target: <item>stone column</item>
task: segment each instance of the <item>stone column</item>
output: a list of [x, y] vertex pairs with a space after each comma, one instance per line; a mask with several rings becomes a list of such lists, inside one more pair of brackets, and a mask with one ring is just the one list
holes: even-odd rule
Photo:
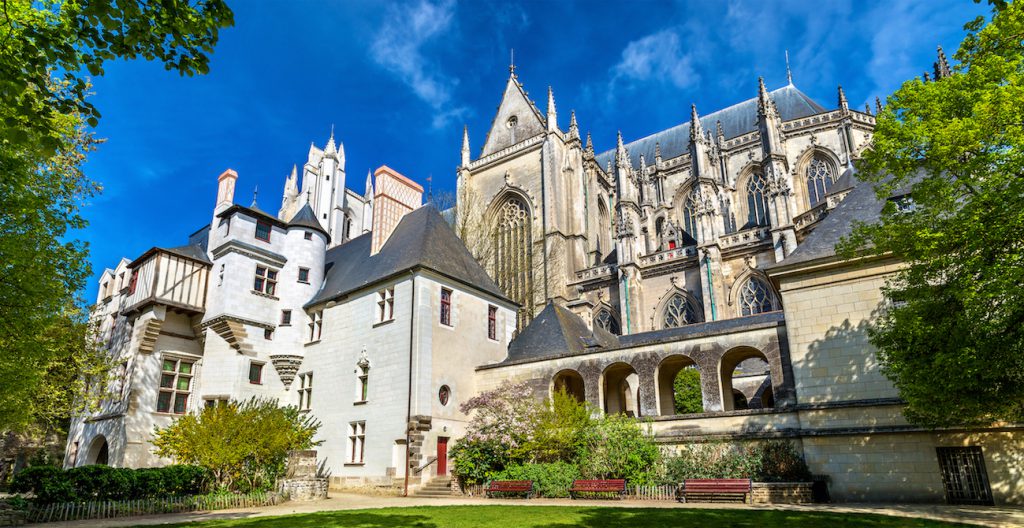
[[721, 394], [722, 393], [719, 368], [719, 360], [722, 352], [718, 353], [702, 354], [696, 359], [697, 367], [700, 373], [703, 406], [705, 412], [718, 412], [724, 410]]

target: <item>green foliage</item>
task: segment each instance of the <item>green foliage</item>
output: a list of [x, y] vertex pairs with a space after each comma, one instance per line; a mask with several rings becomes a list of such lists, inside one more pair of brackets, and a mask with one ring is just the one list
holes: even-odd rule
[[622, 478], [634, 485], [652, 485], [658, 480], [661, 464], [661, 451], [653, 441], [653, 436], [650, 431], [644, 432], [641, 424], [634, 419], [621, 414], [612, 414], [595, 421], [595, 426], [591, 430], [587, 449], [577, 461], [585, 478], [598, 478], [603, 479]]
[[253, 398], [244, 402], [236, 402], [204, 408], [201, 413], [183, 416], [165, 428], [156, 430], [153, 442], [158, 455], [171, 458], [180, 463], [199, 465], [209, 470], [218, 486], [245, 492], [270, 489], [285, 471], [288, 451], [309, 449], [321, 443], [313, 440], [321, 424], [310, 415], [299, 412], [294, 406], [279, 407], [276, 401]]
[[695, 367], [686, 367], [679, 371], [674, 380], [674, 404], [676, 414], [703, 413], [703, 404], [700, 377], [699, 373]]
[[46, 503], [103, 500], [129, 500], [205, 494], [209, 489], [209, 474], [204, 468], [193, 466], [173, 466], [139, 469], [115, 468], [103, 465], [89, 465], [65, 470], [52, 466], [29, 467], [15, 475], [10, 490], [19, 493], [35, 493], [37, 502]]
[[871, 148], [865, 155], [859, 177], [874, 184], [881, 198], [901, 196], [888, 202], [878, 223], [860, 226], [839, 248], [847, 257], [864, 253], [895, 256], [907, 265], [883, 290], [890, 302], [868, 329], [870, 340], [877, 349], [884, 373], [892, 380], [907, 403], [904, 413], [910, 421], [927, 426], [982, 425], [1000, 421], [1021, 422], [1024, 416], [1024, 235], [1024, 108], [1024, 3], [998, 3], [988, 24], [982, 16], [965, 26], [970, 31], [956, 54], [953, 75], [930, 82], [910, 80], [888, 98], [886, 108], [878, 115]]
[[526, 445], [526, 451], [536, 462], [575, 461], [588, 450], [589, 432], [594, 426], [594, 421], [591, 417], [591, 409], [563, 389], [555, 392], [549, 404], [540, 407], [533, 419], [532, 435]]
[[168, 68], [190, 75], [208, 71], [208, 53], [216, 42], [219, 29], [232, 23], [232, 14], [222, 0], [115, 2], [111, 0], [6, 0], [0, 13], [0, 212], [0, 362], [0, 429], [39, 434], [63, 428], [69, 416], [101, 398], [109, 366], [88, 336], [87, 314], [75, 307], [81, 302], [77, 295], [90, 273], [86, 245], [69, 235], [86, 226], [79, 212], [82, 204], [100, 189], [82, 173], [83, 162], [98, 142], [84, 127], [96, 127], [100, 113], [86, 99], [91, 88], [86, 75], [101, 76], [105, 62], [119, 58], [142, 58], [162, 61]]
[[532, 480], [534, 484], [534, 493], [538, 496], [553, 498], [558, 497], [568, 497], [570, 489], [574, 480], [581, 478], [579, 470], [576, 465], [565, 462], [543, 463], [515, 465], [506, 468], [494, 475], [492, 480]]
[[493, 479], [493, 475], [497, 474], [507, 466], [514, 465], [509, 458], [505, 449], [498, 442], [491, 440], [468, 440], [464, 437], [457, 440], [449, 451], [448, 455], [453, 467], [453, 474], [463, 486], [483, 483]]
[[791, 442], [783, 440], [770, 440], [739, 445], [717, 442], [683, 445], [676, 454], [665, 458], [665, 471], [664, 482], [669, 483], [677, 483], [691, 479], [748, 478], [760, 482], [801, 482], [810, 480], [811, 474], [800, 452]]

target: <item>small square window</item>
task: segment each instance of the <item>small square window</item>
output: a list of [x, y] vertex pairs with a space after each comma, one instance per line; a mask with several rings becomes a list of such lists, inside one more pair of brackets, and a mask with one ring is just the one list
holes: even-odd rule
[[282, 310], [281, 316], [281, 320], [280, 325], [282, 326], [286, 326], [290, 325], [291, 321], [292, 311], [290, 310]]
[[271, 234], [272, 229], [271, 225], [267, 222], [262, 220], [257, 221], [255, 236], [259, 240], [269, 242]]
[[307, 230], [304, 234], [304, 239], [307, 240], [312, 240], [312, 232], [308, 231]]
[[309, 283], [309, 269], [300, 267], [298, 271], [298, 281], [302, 283]]
[[265, 340], [272, 340], [274, 335], [274, 330], [269, 328], [265, 328], [267, 329], [264, 329], [264, 336]]
[[262, 383], [262, 373], [264, 365], [263, 364], [252, 362], [254, 363], [250, 363], [249, 374], [249, 380], [250, 384], [256, 384], [258, 385]]

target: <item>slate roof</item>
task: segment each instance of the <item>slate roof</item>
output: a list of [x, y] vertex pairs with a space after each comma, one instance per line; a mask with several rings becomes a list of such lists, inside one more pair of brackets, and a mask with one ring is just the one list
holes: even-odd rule
[[513, 304], [477, 262], [434, 207], [428, 205], [419, 208], [405, 215], [379, 252], [375, 255], [370, 255], [371, 243], [371, 233], [366, 233], [328, 251], [326, 257], [326, 275], [324, 285], [306, 306], [308, 307], [341, 297], [368, 286], [378, 283], [403, 272], [419, 268], [426, 268], [483, 292]]
[[[629, 143], [625, 145], [634, 168], [638, 168], [640, 155], [644, 155], [646, 163], [650, 165], [654, 163], [655, 155], [655, 147], [659, 142], [663, 159], [671, 159], [688, 152], [690, 136], [690, 121], [681, 124]], [[755, 97], [729, 107], [703, 116], [699, 119], [704, 130], [716, 131], [717, 122], [721, 122], [725, 138], [730, 139], [756, 130], [758, 115], [758, 101]], [[782, 120], [787, 121], [827, 112], [827, 110], [790, 83], [782, 88], [769, 92], [769, 96], [774, 101]], [[601, 167], [606, 167], [609, 162], [614, 163], [615, 148], [595, 156]]]
[[[849, 178], [853, 187], [843, 200], [823, 219], [794, 251], [780, 262], [765, 266], [765, 271], [836, 256], [835, 245], [843, 237], [852, 233], [856, 223], [872, 222], [878, 219], [885, 202], [877, 196], [873, 185], [858, 181], [854, 172], [848, 171], [843, 176]], [[835, 184], [841, 184], [842, 177]]]
[[568, 309], [549, 301], [547, 305], [509, 345], [508, 356], [502, 363], [519, 362], [578, 355], [594, 349], [617, 346], [619, 339], [599, 326], [591, 331], [583, 320]]
[[208, 264], [212, 264], [212, 262], [208, 257], [205, 250], [200, 246], [193, 244], [184, 245], [172, 248], [161, 248], [166, 252], [200, 261]]
[[323, 227], [317, 218], [308, 201], [293, 217], [288, 223], [288, 227], [305, 227], [317, 230], [325, 235], [329, 237], [328, 233]]

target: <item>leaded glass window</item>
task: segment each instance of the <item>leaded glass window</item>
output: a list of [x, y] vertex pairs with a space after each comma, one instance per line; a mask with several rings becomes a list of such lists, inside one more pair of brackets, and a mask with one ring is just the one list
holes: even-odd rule
[[809, 199], [812, 207], [817, 205], [825, 199], [828, 191], [836, 179], [836, 174], [831, 164], [826, 160], [816, 155], [811, 161], [806, 170], [806, 179]]
[[672, 328], [679, 327], [698, 322], [701, 320], [693, 303], [685, 296], [679, 293], [675, 293], [668, 301], [665, 306], [663, 313], [663, 323], [664, 328]]
[[691, 192], [685, 202], [683, 209], [683, 230], [695, 240], [697, 239], [697, 231], [698, 227], [696, 211], [697, 207], [697, 197], [696, 192]]
[[739, 301], [741, 312], [743, 316], [753, 315], [773, 311], [778, 309], [778, 304], [774, 294], [770, 287], [762, 280], [756, 277], [752, 277], [745, 282], [739, 294]]
[[532, 317], [532, 281], [531, 218], [527, 206], [518, 198], [513, 196], [506, 199], [497, 212], [494, 235], [495, 273], [496, 282], [508, 296], [522, 306], [517, 317], [517, 328], [522, 329]]
[[618, 335], [620, 334], [620, 329], [617, 321], [609, 309], [602, 309], [594, 316], [594, 325], [603, 328], [613, 334]]
[[769, 208], [766, 193], [767, 184], [762, 173], [755, 173], [750, 176], [747, 184], [748, 226], [764, 226], [769, 225], [769, 218], [768, 214]]

